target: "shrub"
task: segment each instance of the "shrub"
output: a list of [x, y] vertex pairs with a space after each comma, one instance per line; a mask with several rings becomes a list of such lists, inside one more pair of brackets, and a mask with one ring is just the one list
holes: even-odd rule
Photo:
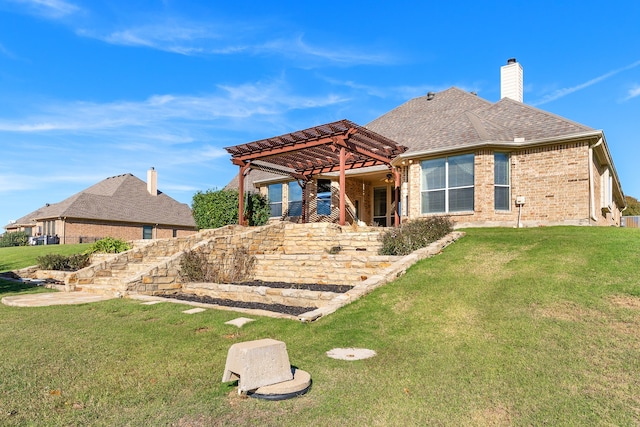
[[452, 224], [448, 217], [432, 217], [427, 219], [420, 219], [404, 224], [400, 227], [389, 230], [382, 235], [382, 246], [379, 252], [382, 255], [398, 255], [402, 256], [407, 255], [416, 250], [427, 246], [431, 243], [443, 237], [452, 231]]
[[118, 253], [126, 251], [132, 248], [127, 242], [123, 240], [110, 237], [106, 237], [93, 243], [86, 253], [92, 254], [93, 253]]
[[0, 247], [20, 246], [24, 246], [28, 245], [29, 236], [26, 232], [22, 231], [16, 232], [9, 232], [5, 233], [0, 236]]
[[234, 283], [236, 283], [247, 280], [251, 275], [255, 264], [255, 257], [249, 254], [246, 248], [239, 248], [226, 252], [221, 252], [218, 256], [215, 262], [210, 262], [207, 254], [202, 252], [190, 251], [186, 251], [183, 256], [180, 263], [180, 275], [183, 280], [190, 282]]
[[87, 266], [89, 263], [90, 254], [86, 253], [81, 254], [76, 254], [68, 256], [57, 254], [49, 254], [37, 257], [38, 265], [40, 269], [47, 270], [74, 271], [81, 269]]
[[[238, 200], [239, 194], [237, 190], [226, 190], [209, 190], [205, 192], [198, 192], [193, 196], [192, 207], [192, 213], [198, 229], [203, 229], [218, 228], [227, 225], [234, 224], [238, 224]], [[246, 194], [245, 213], [249, 225], [254, 226], [263, 225], [267, 223], [270, 213], [268, 202], [266, 198], [260, 194], [255, 193]]]

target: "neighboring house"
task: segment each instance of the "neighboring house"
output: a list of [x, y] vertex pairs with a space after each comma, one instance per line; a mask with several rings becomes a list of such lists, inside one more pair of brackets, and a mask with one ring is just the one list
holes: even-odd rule
[[41, 236], [57, 236], [60, 243], [74, 243], [91, 242], [108, 236], [128, 240], [179, 237], [195, 233], [197, 229], [189, 206], [178, 202], [165, 194], [157, 190], [157, 171], [152, 168], [148, 171], [147, 184], [131, 174], [124, 174], [108, 178], [58, 203], [48, 204], [4, 227], [7, 232], [24, 231], [35, 238]]
[[436, 215], [449, 215], [457, 226], [531, 226], [561, 224], [584, 225], [620, 225], [625, 200], [604, 133], [523, 103], [522, 67], [512, 58], [501, 70], [501, 101], [492, 103], [455, 87], [410, 100], [363, 127], [345, 120], [228, 148], [232, 162], [240, 167], [240, 174], [227, 186], [245, 191], [259, 191], [270, 198], [273, 218], [301, 222], [317, 221], [356, 222], [389, 226], [404, 221]]

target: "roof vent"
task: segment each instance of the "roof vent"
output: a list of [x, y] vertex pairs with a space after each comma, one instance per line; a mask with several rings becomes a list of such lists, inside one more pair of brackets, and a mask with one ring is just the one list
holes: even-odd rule
[[433, 92], [428, 92], [427, 95], [427, 100], [431, 100], [435, 97], [435, 93]]
[[476, 91], [472, 91], [469, 93], [475, 96], [477, 96], [477, 92]]

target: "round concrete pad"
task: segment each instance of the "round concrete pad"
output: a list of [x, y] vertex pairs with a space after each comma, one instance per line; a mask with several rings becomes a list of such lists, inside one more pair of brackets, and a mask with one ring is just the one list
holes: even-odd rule
[[56, 305], [82, 304], [113, 299], [114, 297], [105, 295], [81, 292], [52, 292], [48, 293], [44, 293], [10, 296], [2, 298], [2, 303], [9, 306], [22, 307], [36, 307]]
[[376, 355], [376, 352], [372, 350], [359, 348], [335, 348], [325, 353], [328, 357], [341, 360], [358, 360], [370, 358]]
[[294, 369], [293, 373], [294, 377], [292, 380], [282, 382], [266, 386], [261, 387], [250, 393], [247, 394], [252, 397], [270, 400], [283, 400], [292, 398], [306, 393], [309, 389], [311, 385], [311, 377], [308, 372], [298, 369]]

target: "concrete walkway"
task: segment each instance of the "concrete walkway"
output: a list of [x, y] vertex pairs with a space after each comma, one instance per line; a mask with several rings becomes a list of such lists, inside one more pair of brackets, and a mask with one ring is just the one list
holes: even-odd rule
[[45, 293], [21, 295], [10, 296], [2, 298], [1, 302], [6, 305], [17, 307], [38, 307], [56, 305], [65, 305], [89, 303], [108, 300], [116, 297], [92, 293], [82, 292], [51, 292]]

